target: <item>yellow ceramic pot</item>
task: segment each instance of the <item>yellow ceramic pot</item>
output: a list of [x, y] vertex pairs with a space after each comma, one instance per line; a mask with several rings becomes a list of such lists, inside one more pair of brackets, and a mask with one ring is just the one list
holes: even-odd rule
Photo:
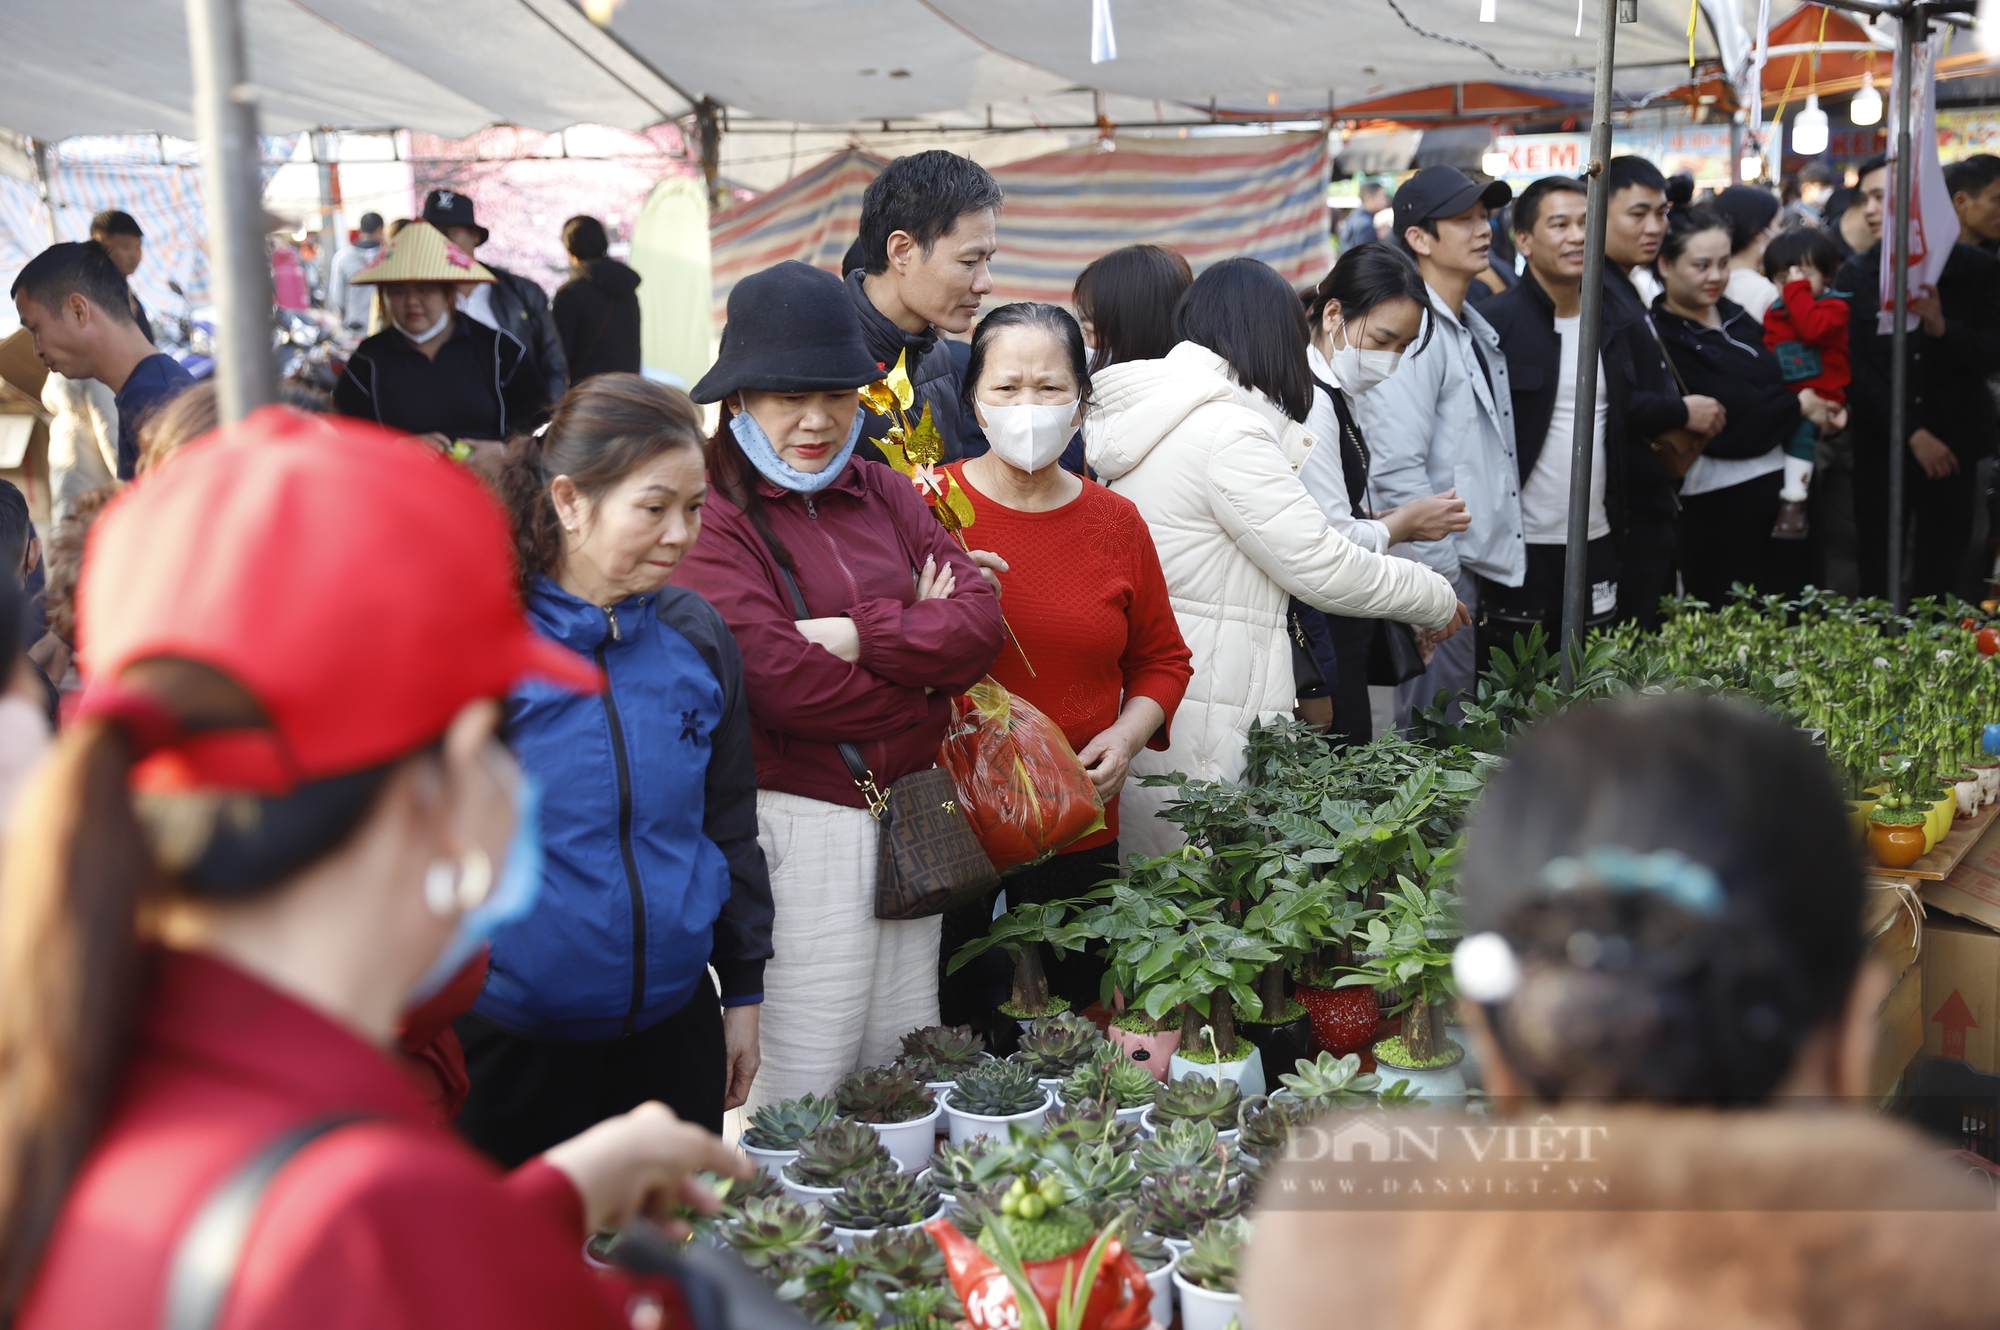
[[1848, 800], [1847, 805], [1849, 810], [1850, 824], [1857, 844], [1866, 844], [1868, 839], [1868, 819], [1878, 802], [1876, 798], [1871, 797], [1863, 800]]
[[1946, 794], [1931, 805], [1931, 845], [1926, 852], [1944, 839], [1949, 833], [1958, 808], [1955, 794]]

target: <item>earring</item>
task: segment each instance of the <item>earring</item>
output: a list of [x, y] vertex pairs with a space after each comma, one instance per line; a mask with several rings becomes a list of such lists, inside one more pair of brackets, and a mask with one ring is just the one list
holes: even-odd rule
[[481, 849], [473, 847], [466, 850], [460, 860], [461, 870], [455, 894], [458, 907], [462, 912], [470, 912], [485, 901], [492, 887], [494, 878], [490, 857]]
[[424, 874], [424, 898], [427, 909], [438, 918], [449, 917], [456, 912], [459, 892], [460, 869], [453, 861], [441, 858], [432, 862]]

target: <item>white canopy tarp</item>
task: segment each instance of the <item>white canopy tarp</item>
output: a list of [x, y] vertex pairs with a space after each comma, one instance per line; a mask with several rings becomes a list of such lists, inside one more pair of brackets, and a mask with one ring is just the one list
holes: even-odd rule
[[[690, 103], [665, 78], [592, 24], [569, 0], [241, 0], [250, 74], [266, 134], [316, 128], [417, 128], [459, 138], [492, 123], [510, 123], [550, 131], [585, 122], [635, 130], [689, 113]], [[185, 10], [179, 0], [42, 0], [10, 5], [0, 46], [0, 125], [40, 138], [143, 132], [194, 136]]]

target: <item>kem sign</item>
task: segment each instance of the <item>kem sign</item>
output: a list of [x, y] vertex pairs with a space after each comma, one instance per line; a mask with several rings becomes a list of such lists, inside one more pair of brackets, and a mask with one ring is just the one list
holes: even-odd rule
[[1575, 176], [1581, 173], [1589, 159], [1589, 136], [1585, 134], [1546, 134], [1520, 136], [1502, 135], [1496, 137], [1492, 152], [1507, 154], [1508, 166], [1504, 177], [1510, 181], [1518, 179], [1529, 181], [1549, 175]]

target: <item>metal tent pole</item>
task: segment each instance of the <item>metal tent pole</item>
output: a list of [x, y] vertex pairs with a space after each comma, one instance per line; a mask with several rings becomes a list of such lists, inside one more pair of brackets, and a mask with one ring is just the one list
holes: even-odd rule
[[260, 152], [253, 87], [248, 80], [237, 0], [186, 0], [196, 127], [203, 161], [211, 272], [218, 322], [216, 377], [220, 420], [227, 424], [276, 399], [276, 368], [272, 350], [272, 285], [265, 247]]
[[38, 139], [31, 141], [39, 194], [47, 214], [50, 244], [62, 243], [62, 232], [58, 216], [58, 202], [54, 173], [55, 158], [48, 141]]
[[337, 164], [334, 160], [337, 140], [334, 132], [324, 127], [312, 135], [312, 147], [318, 180], [318, 223], [316, 228], [320, 253], [320, 277], [322, 293], [329, 289], [333, 262], [338, 248], [339, 234], [337, 219], [342, 207]]
[[1906, 413], [1908, 335], [1906, 325], [1908, 305], [1908, 267], [1913, 171], [1910, 129], [1913, 111], [1913, 47], [1924, 29], [1924, 19], [1913, 5], [1902, 12], [1895, 59], [1896, 105], [1893, 145], [1895, 153], [1893, 179], [1894, 222], [1892, 238], [1892, 330], [1889, 419], [1888, 516], [1888, 587], [1890, 603], [1900, 611], [1905, 602], [1903, 569], [1905, 473], [1908, 436]]
[[1576, 396], [1573, 426], [1561, 632], [1561, 681], [1566, 691], [1571, 685], [1589, 611], [1588, 542], [1605, 264], [1604, 248], [1608, 209], [1607, 165], [1611, 155], [1610, 105], [1615, 51], [1615, 22], [1636, 20], [1636, 5], [1603, 0], [1600, 12], [1587, 202], [1587, 232], [1577, 347]]

